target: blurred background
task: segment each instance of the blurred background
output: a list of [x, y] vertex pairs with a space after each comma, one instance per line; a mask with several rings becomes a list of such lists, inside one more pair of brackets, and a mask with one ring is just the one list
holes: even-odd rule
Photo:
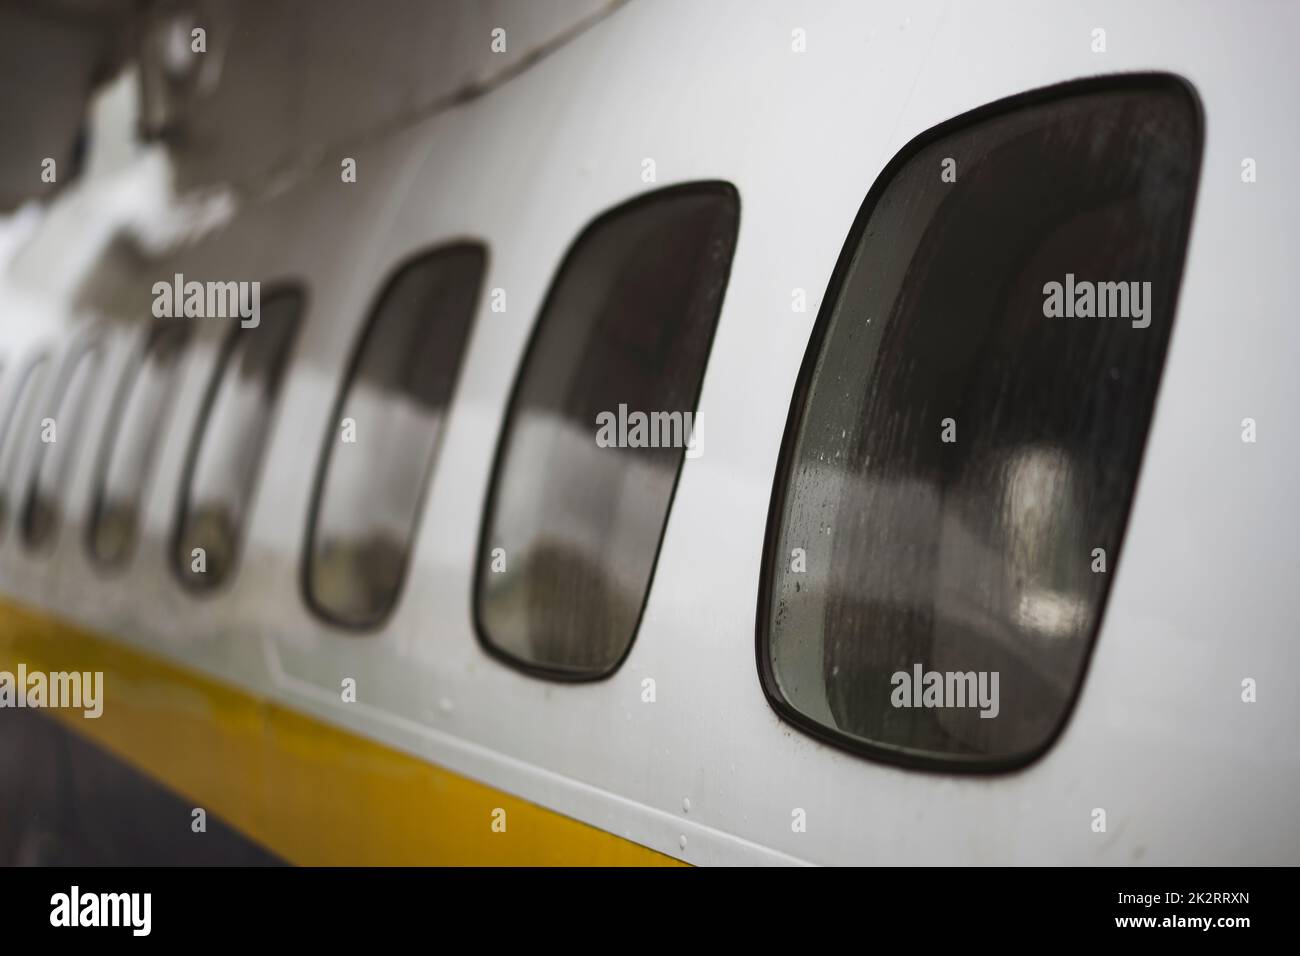
[[[494, 88], [622, 4], [624, 0], [400, 0], [374, 4], [343, 0], [296, 0], [268, 5], [254, 0], [3, 0], [0, 4], [0, 129], [5, 130], [0, 159], [0, 279], [10, 297], [28, 292], [56, 297], [67, 312], [88, 300], [95, 270], [105, 255], [161, 255], [176, 244], [230, 220], [241, 200], [284, 190], [344, 143], [353, 148]], [[485, 38], [502, 22], [510, 23], [508, 43], [494, 52]], [[50, 247], [62, 248], [55, 258], [41, 253]]]

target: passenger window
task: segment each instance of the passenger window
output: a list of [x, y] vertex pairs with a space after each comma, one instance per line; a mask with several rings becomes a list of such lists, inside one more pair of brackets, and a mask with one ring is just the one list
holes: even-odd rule
[[298, 327], [303, 298], [300, 292], [286, 289], [264, 296], [258, 325], [249, 329], [236, 324], [229, 333], [218, 359], [193, 438], [184, 474], [173, 556], [175, 569], [182, 582], [196, 589], [212, 589], [224, 582], [234, 567], [266, 440], [290, 352]]
[[164, 319], [150, 326], [143, 349], [134, 356], [125, 369], [104, 435], [89, 529], [89, 547], [93, 559], [107, 567], [124, 565], [136, 543], [142, 493], [152, 468], [159, 441], [170, 412], [179, 367], [189, 341], [189, 327], [177, 324], [175, 319]]
[[487, 648], [510, 663], [556, 679], [595, 679], [613, 672], [630, 649], [647, 596], [683, 458], [703, 452], [703, 429], [694, 414], [731, 264], [739, 220], [738, 194], [730, 184], [709, 182], [664, 189], [611, 210], [589, 225], [574, 243], [556, 274], [522, 363], [499, 443], [481, 542], [475, 595], [476, 627]]
[[393, 609], [403, 582], [422, 499], [431, 473], [471, 327], [486, 265], [486, 249], [478, 243], [461, 243], [429, 252], [401, 267], [383, 289], [354, 354], [325, 439], [320, 476], [312, 506], [304, 568], [304, 589], [308, 604], [327, 621], [352, 629], [377, 628]]
[[1077, 693], [1115, 569], [1173, 321], [1201, 154], [1199, 108], [1190, 89], [1171, 77], [1131, 77], [1072, 84], [997, 103], [933, 129], [903, 148], [867, 196], [835, 271], [797, 385], [774, 491], [759, 612], [759, 666], [767, 695], [780, 714], [842, 746], [911, 765], [952, 769], [1006, 769], [1042, 753], [1063, 725]]
[[37, 436], [39, 421], [37, 417], [38, 402], [49, 364], [49, 356], [39, 355], [20, 370], [3, 419], [0, 423], [0, 532], [6, 527], [12, 506], [11, 494], [17, 490], [14, 486], [18, 478], [17, 472], [23, 452]]
[[67, 361], [49, 406], [49, 422], [40, 423], [41, 440], [35, 445], [35, 458], [23, 504], [21, 522], [23, 538], [28, 548], [37, 549], [53, 541], [61, 525], [64, 489], [85, 435], [84, 419], [92, 410], [91, 400], [101, 358], [98, 344], [79, 345]]

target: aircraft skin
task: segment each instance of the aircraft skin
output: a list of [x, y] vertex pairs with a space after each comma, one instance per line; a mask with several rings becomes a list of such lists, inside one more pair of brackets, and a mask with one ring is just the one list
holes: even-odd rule
[[[61, 493], [62, 523], [50, 547], [27, 549], [11, 515], [0, 533], [0, 670], [103, 671], [104, 709], [95, 720], [69, 710], [0, 714], [30, 729], [11, 759], [65, 762], [7, 787], [24, 812], [0, 843], [11, 863], [75, 858], [77, 841], [37, 811], [38, 788], [73, 779], [63, 797], [93, 803], [109, 788], [133, 796], [86, 812], [104, 828], [146, 812], [166, 834], [116, 835], [118, 858], [316, 864], [1296, 864], [1300, 855], [1293, 800], [1300, 787], [1297, 590], [1300, 467], [1294, 363], [1300, 356], [1294, 289], [1300, 199], [1291, 165], [1300, 151], [1292, 38], [1300, 32], [1300, 8], [1290, 4], [1118, 3], [1048, 15], [1040, 3], [632, 2], [596, 19], [502, 84], [375, 135], [342, 144], [157, 251], [124, 252], [115, 187], [157, 180], [154, 150], [10, 220], [8, 271], [0, 282], [0, 410], [9, 409], [19, 368], [44, 353], [53, 367], [94, 337], [103, 359], [84, 418], [65, 427], [77, 450]], [[767, 701], [755, 664], [756, 613], [773, 485], [796, 380], [834, 269], [865, 196], [888, 163], [913, 138], [972, 109], [1029, 91], [1106, 74], [1170, 73], [1193, 89], [1203, 117], [1202, 157], [1175, 321], [1122, 548], [1080, 693], [1060, 734], [1034, 762], [1009, 772], [971, 774], [904, 768], [823, 742], [782, 718]], [[739, 234], [696, 410], [706, 424], [704, 453], [683, 462], [636, 637], [617, 670], [600, 680], [564, 683], [521, 671], [487, 653], [474, 628], [473, 593], [491, 472], [512, 387], [546, 292], [575, 236], [609, 208], [666, 186], [703, 181], [730, 182], [740, 198]], [[396, 607], [378, 628], [357, 634], [321, 619], [303, 599], [302, 561], [322, 445], [357, 335], [392, 269], [419, 251], [469, 239], [487, 246], [487, 269]], [[177, 275], [300, 285], [306, 310], [274, 409], [233, 577], [210, 595], [182, 587], [170, 563], [182, 472], [227, 323], [196, 319], [144, 487], [138, 537], [125, 567], [103, 572], [86, 550], [97, 463], [118, 383], [150, 317], [154, 283]], [[13, 502], [37, 451], [33, 439], [4, 478]], [[195, 846], [194, 809], [203, 809], [222, 846]], [[355, 158], [356, 182], [341, 181], [341, 158]], [[791, 310], [794, 289], [806, 290], [806, 311]]]

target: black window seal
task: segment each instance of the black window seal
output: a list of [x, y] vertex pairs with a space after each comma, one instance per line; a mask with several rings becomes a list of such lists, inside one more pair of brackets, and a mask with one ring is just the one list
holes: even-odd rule
[[[93, 393], [103, 387], [103, 373], [109, 350], [108, 334], [102, 329], [93, 329], [72, 342], [47, 389], [48, 410], [58, 414], [82, 361], [99, 362], [100, 368], [95, 370], [96, 380], [91, 382], [92, 391], [90, 409], [94, 408]], [[25, 530], [26, 516], [38, 493], [39, 472], [45, 452], [41, 452], [41, 457], [30, 463], [33, 467], [23, 482], [15, 526], [25, 552], [33, 559], [49, 558], [58, 548], [58, 534], [49, 540], [33, 544], [29, 539]], [[64, 477], [69, 486], [74, 483], [77, 462], [88, 445], [93, 446], [94, 438], [88, 430], [79, 430], [73, 437], [82, 447], [72, 449], [66, 466], [71, 472]], [[72, 488], [66, 487], [57, 505], [66, 512], [72, 497]]]
[[[110, 394], [106, 400], [110, 425], [101, 429], [93, 458], [89, 504], [84, 516], [84, 527], [80, 530], [86, 559], [101, 579], [110, 580], [124, 577], [133, 568], [140, 549], [145, 507], [149, 494], [161, 479], [157, 471], [164, 453], [166, 432], [171, 423], [170, 411], [164, 414], [158, 425], [162, 430], [154, 456], [141, 481], [135, 540], [120, 560], [107, 562], [99, 559], [94, 546], [95, 534], [108, 472], [120, 436], [121, 420], [131, 396], [131, 389], [124, 389], [125, 376], [139, 374], [150, 357], [152, 344], [164, 329], [177, 322], [177, 318], [150, 318], [135, 333], [136, 342], [128, 342], [124, 357], [113, 370], [110, 349], [106, 347], [104, 368]], [[191, 327], [184, 328], [176, 359], [177, 367], [172, 374], [181, 377], [196, 334]], [[180, 388], [179, 381], [171, 387]]]
[[[168, 539], [170, 547], [166, 562], [173, 576], [184, 592], [200, 600], [215, 597], [231, 588], [241, 569], [246, 530], [242, 529], [236, 541], [231, 570], [221, 582], [210, 588], [200, 587], [181, 573], [177, 560], [189, 504], [188, 495], [212, 410], [227, 371], [226, 365], [238, 345], [241, 328], [237, 325], [225, 332], [219, 347], [200, 406], [189, 429], [188, 446], [180, 475], [172, 532]], [[288, 344], [282, 372], [281, 391], [287, 382], [307, 319], [310, 297], [305, 281], [292, 279], [281, 279], [268, 283], [260, 293], [260, 301], [269, 301], [283, 295], [297, 296], [299, 304], [294, 333]], [[266, 458], [272, 443], [272, 435], [281, 417], [282, 394], [277, 394], [266, 429], [263, 448], [255, 465], [246, 521], [251, 520], [252, 507], [263, 485]]]
[[[51, 383], [47, 381], [32, 382], [32, 376], [48, 362], [54, 365], [55, 352], [41, 344], [12, 364], [12, 376], [15, 384], [8, 395], [0, 393], [6, 404], [0, 412], [0, 467], [0, 496], [5, 497], [5, 512], [0, 517], [0, 543], [11, 533], [21, 539], [21, 516], [25, 495], [25, 482], [22, 470], [22, 435], [13, 436], [13, 429], [18, 427], [17, 417], [29, 386], [37, 388], [38, 398], [43, 398], [42, 391], [48, 392]], [[14, 448], [12, 460], [5, 460], [4, 455], [10, 441], [20, 442]], [[16, 485], [18, 495], [13, 494]]]
[[[11, 431], [15, 426], [15, 416], [18, 411], [18, 405], [25, 396], [25, 389], [29, 385], [31, 375], [43, 364], [53, 358], [52, 352], [44, 346], [36, 348], [12, 365], [12, 377], [15, 384], [7, 395], [0, 393], [0, 397], [6, 400], [5, 406], [0, 412], [4, 416], [0, 421], [0, 454], [3, 454], [5, 444], [10, 440]], [[21, 461], [14, 460], [14, 468], [16, 472], [20, 470]], [[43, 384], [49, 384], [37, 382], [36, 388]], [[0, 475], [0, 480], [4, 479], [5, 475]], [[7, 467], [9, 463], [0, 462]]]
[[[774, 475], [761, 561], [755, 632], [755, 653], [760, 685], [769, 704], [780, 718], [820, 741], [840, 749], [906, 769], [956, 775], [983, 776], [1025, 770], [1052, 748], [1069, 722], [1079, 700], [1105, 616], [1113, 583], [1102, 596], [1095, 625], [1087, 640], [1087, 646], [1067, 704], [1058, 722], [1040, 746], [1025, 754], [994, 760], [963, 761], [960, 757], [936, 757], [866, 742], [828, 727], [799, 712], [782, 696], [766, 652], [777, 545], [799, 424], [807, 406], [812, 376], [837, 302], [868, 223], [880, 199], [904, 166], [929, 145], [973, 124], [1028, 107], [1072, 96], [1118, 90], [1160, 89], [1183, 94], [1192, 106], [1194, 149], [1191, 165], [1191, 193], [1176, 240], [1183, 253], [1178, 257], [1169, 312], [1171, 322], [1175, 321], [1202, 170], [1205, 120], [1203, 104], [1193, 85], [1186, 78], [1169, 72], [1138, 72], [1086, 77], [1037, 88], [979, 106], [926, 129], [904, 145], [877, 174], [846, 237], [828, 284], [797, 376]], [[1151, 434], [1149, 425], [1129, 487], [1111, 572], [1117, 573]], [[1157, 372], [1151, 419], [1154, 424], [1173, 334]]]
[[706, 179], [674, 184], [636, 195], [601, 212], [582, 227], [567, 247], [557, 268], [552, 272], [549, 285], [515, 369], [509, 394], [504, 405], [484, 501], [480, 511], [480, 530], [474, 558], [475, 565], [470, 600], [473, 628], [479, 644], [489, 656], [520, 673], [549, 682], [571, 684], [594, 683], [608, 679], [620, 670], [636, 643], [654, 585], [660, 556], [672, 513], [683, 465], [679, 462], [668, 499], [663, 528], [660, 532], [641, 604], [627, 647], [611, 666], [600, 672], [575, 672], [519, 659], [494, 646], [489, 640], [479, 604], [485, 556], [489, 545], [489, 519], [495, 510], [498, 479], [505, 452], [505, 439], [513, 424], [513, 415], [525, 371], [537, 344], [545, 317], [552, 305], [561, 278], [572, 264], [585, 238], [592, 230], [621, 215], [671, 196], [697, 194], [729, 197], [736, 208], [737, 235], [726, 263], [726, 279], [718, 303], [718, 313], [706, 343], [704, 367], [690, 404], [697, 410], [707, 375], [718, 325], [726, 302], [736, 250], [739, 244], [742, 212], [739, 190], [731, 182], [719, 179]]
[[[457, 406], [465, 364], [477, 325], [492, 261], [490, 247], [485, 239], [461, 235], [420, 247], [400, 258], [377, 285], [362, 316], [360, 330], [356, 331], [325, 429], [325, 436], [317, 459], [305, 523], [304, 544], [298, 572], [299, 590], [305, 605], [316, 619], [342, 632], [360, 637], [381, 633], [393, 617], [402, 601], [432, 488], [441, 462], [441, 449], [453, 409]], [[437, 440], [433, 459], [419, 491], [408, 549], [393, 600], [383, 613], [363, 622], [353, 623], [340, 620], [316, 601], [311, 589], [310, 568], [325, 481], [343, 405], [377, 326], [377, 311], [389, 290], [404, 273], [426, 259], [462, 248], [479, 250], [483, 258], [483, 267], [463, 351], [457, 366], [446, 409], [446, 417]]]

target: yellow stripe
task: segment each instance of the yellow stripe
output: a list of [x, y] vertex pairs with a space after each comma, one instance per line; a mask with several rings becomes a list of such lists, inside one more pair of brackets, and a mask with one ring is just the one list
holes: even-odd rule
[[[31, 671], [103, 671], [105, 706], [100, 719], [85, 719], [79, 711], [49, 710], [50, 714], [292, 862], [307, 865], [682, 865], [675, 859], [238, 689], [144, 654], [48, 616], [0, 601], [0, 669], [16, 673], [20, 661]], [[493, 810], [505, 809], [506, 832], [492, 832]]]

